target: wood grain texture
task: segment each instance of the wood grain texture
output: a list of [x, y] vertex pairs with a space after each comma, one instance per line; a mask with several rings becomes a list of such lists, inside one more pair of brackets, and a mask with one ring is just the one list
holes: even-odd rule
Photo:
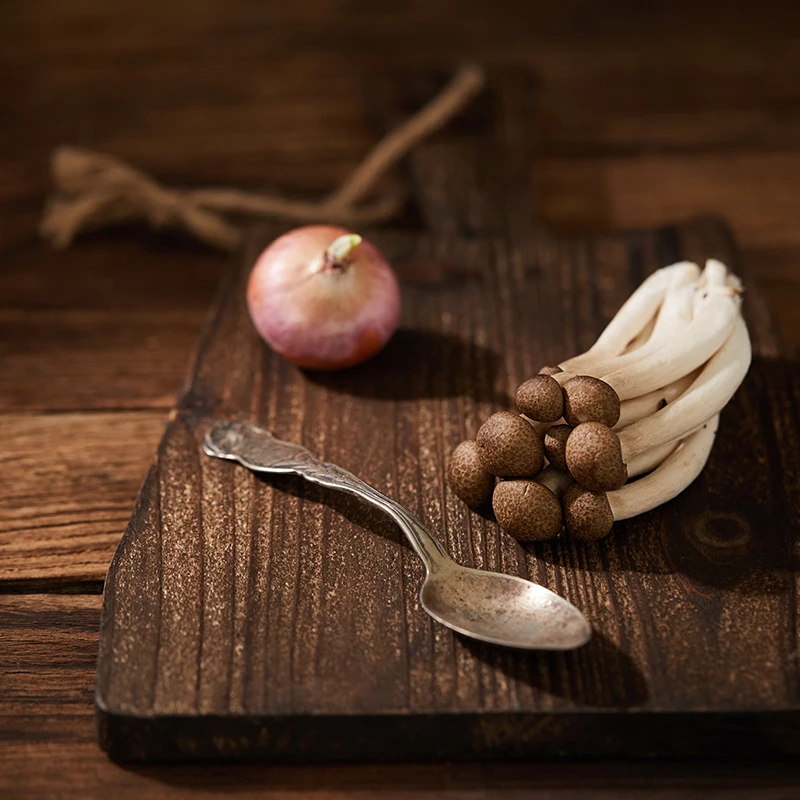
[[77, 311], [44, 311], [0, 312], [0, 334], [5, 340], [19, 343], [12, 352], [5, 353], [0, 380], [0, 404], [9, 411], [79, 411], [99, 409], [126, 410], [169, 408], [175, 396], [175, 374], [186, 366], [186, 353], [190, 351], [206, 313], [172, 314], [166, 319], [157, 312]]
[[142, 480], [141, 473], [152, 457], [152, 451], [164, 426], [165, 413], [148, 411], [117, 413], [73, 413], [42, 415], [0, 415], [0, 435], [3, 445], [0, 462], [3, 478], [3, 491], [0, 495], [0, 577], [7, 590], [57, 578], [60, 582], [99, 581], [107, 567], [110, 552], [116, 547]]
[[756, 791], [763, 800], [792, 800], [800, 785], [797, 770], [791, 761], [750, 762], [668, 761], [554, 762], [489, 764], [307, 765], [210, 764], [122, 767], [112, 762], [97, 748], [91, 704], [94, 684], [100, 597], [37, 595], [0, 596], [0, 687], [0, 790], [4, 798], [55, 797], [84, 800], [88, 797], [151, 798], [167, 800], [197, 793], [207, 797], [223, 797], [235, 792], [237, 797], [289, 800], [298, 796], [327, 800], [359, 797], [392, 800], [428, 799], [459, 800], [480, 796], [533, 800], [671, 800], [696, 796], [718, 800], [750, 800]]
[[[342, 11], [338, 3], [306, 2], [308, 13], [295, 8], [265, 10], [259, 2], [198, 0], [191, 20], [156, 3], [88, 1], [75, 8], [53, 0], [34, 4], [12, 0], [0, 31], [4, 57], [0, 62], [0, 319], [0, 412], [130, 408], [168, 408], [181, 383], [184, 368], [224, 264], [221, 258], [179, 239], [133, 228], [86, 237], [69, 252], [52, 252], [36, 237], [36, 225], [49, 185], [46, 166], [51, 149], [62, 142], [91, 146], [125, 157], [170, 184], [263, 186], [318, 197], [342, 179], [376, 138], [375, 102], [364, 99], [376, 73], [420, 67], [449, 71], [463, 57], [477, 58], [493, 72], [514, 69], [528, 75], [526, 94], [534, 119], [527, 140], [530, 156], [518, 175], [537, 186], [530, 212], [560, 231], [661, 224], [699, 212], [716, 212], [732, 219], [749, 271], [772, 305], [787, 352], [798, 351], [798, 302], [797, 208], [791, 190], [797, 170], [798, 52], [791, 37], [799, 22], [796, 3], [773, 4], [768, 15], [731, 3], [643, 8], [639, 3], [615, 2], [616, 14], [599, 14], [590, 3], [460, 4], [458, 31], [446, 0]], [[52, 561], [46, 579], [58, 583], [60, 566], [70, 576], [84, 556], [68, 545], [76, 528], [64, 528], [61, 561]], [[100, 581], [114, 550], [111, 541], [88, 580]], [[145, 456], [126, 473], [131, 485], [138, 484], [150, 458]], [[70, 324], [45, 311], [93, 312]], [[121, 311], [115, 329], [97, 319], [108, 310]], [[151, 353], [145, 343], [153, 335], [159, 348]], [[84, 499], [91, 504], [93, 488], [87, 484]], [[79, 486], [63, 502], [76, 501]]]
[[[435, 142], [424, 144], [410, 156], [411, 211], [432, 233], [375, 234], [404, 284], [404, 326], [382, 354], [362, 367], [334, 375], [304, 374], [273, 355], [253, 332], [244, 301], [244, 283], [256, 256], [276, 231], [255, 235], [223, 288], [186, 390], [173, 414], [106, 582], [97, 693], [101, 744], [117, 759], [261, 756], [280, 758], [526, 757], [535, 754], [669, 754], [792, 751], [798, 698], [792, 533], [798, 500], [782, 477], [798, 473], [796, 406], [789, 398], [796, 370], [781, 359], [763, 301], [753, 292], [746, 311], [758, 356], [746, 384], [726, 411], [710, 465], [688, 492], [658, 511], [620, 525], [612, 537], [590, 548], [564, 540], [522, 548], [488, 520], [467, 512], [444, 485], [446, 456], [495, 409], [507, 407], [517, 385], [541, 366], [587, 348], [634, 287], [654, 268], [686, 257], [716, 257], [740, 267], [728, 229], [711, 219], [655, 232], [566, 240], [533, 230], [524, 172], [531, 119], [526, 77], [505, 75], [488, 100]], [[405, 504], [441, 536], [449, 551], [464, 564], [529, 576], [580, 606], [596, 629], [594, 641], [576, 653], [516, 654], [462, 640], [424, 616], [416, 599], [423, 571], [391, 528], [353, 503], [287, 480], [267, 482], [203, 456], [198, 444], [212, 418], [247, 417], [355, 473]], [[431, 84], [425, 75], [392, 82], [395, 92], [380, 92], [379, 114], [389, 121]]]
[[[680, 152], [668, 155], [614, 156], [580, 162], [564, 157], [543, 158], [537, 164], [534, 174], [540, 189], [548, 198], [544, 220], [564, 230], [586, 230], [595, 227], [618, 229], [621, 221], [637, 227], [648, 227], [665, 220], [717, 210], [750, 247], [797, 247], [800, 242], [800, 231], [785, 229], [780, 221], [786, 214], [800, 214], [800, 199], [794, 189], [800, 182], [800, 152], [779, 149], [734, 154], [727, 152], [689, 154]], [[757, 180], [765, 192], [763, 216], [755, 217], [749, 213], [752, 201], [747, 189]]]
[[[530, 98], [537, 110], [529, 169], [539, 187], [534, 210], [563, 231], [576, 220], [566, 201], [575, 186], [574, 172], [593, 162], [601, 173], [609, 158], [626, 160], [633, 182], [614, 181], [607, 208], [596, 202], [581, 222], [593, 230], [629, 226], [644, 213], [628, 198], [628, 186], [640, 197], [639, 160], [655, 180], [646, 198], [647, 224], [670, 222], [666, 206], [656, 202], [666, 174], [652, 166], [654, 158], [675, 165], [675, 155], [708, 156], [717, 168], [682, 172], [686, 184], [668, 204], [681, 219], [693, 211], [735, 213], [744, 261], [774, 310], [787, 351], [797, 352], [798, 258], [796, 247], [769, 242], [754, 248], [749, 232], [774, 231], [776, 242], [794, 240], [798, 220], [792, 202], [773, 202], [775, 186], [754, 169], [741, 171], [742, 157], [777, 151], [790, 175], [798, 138], [797, 3], [773, 3], [766, 14], [743, 2], [646, 4], [615, 1], [613, 14], [581, 0], [559, 3], [460, 3], [457, 26], [448, 0], [384, 4], [313, 2], [268, 6], [243, 0], [196, 0], [190, 17], [178, 6], [147, 2], [11, 2], [4, 7], [0, 69], [0, 305], [6, 309], [122, 308], [158, 311], [171, 329], [170, 315], [200, 314], [207, 304], [223, 262], [215, 255], [188, 248], [186, 243], [132, 229], [85, 238], [73, 251], [52, 253], [36, 239], [36, 225], [48, 182], [45, 165], [51, 148], [64, 141], [118, 153], [173, 184], [265, 186], [318, 197], [345, 175], [375, 138], [375, 127], [362, 98], [370, 76], [392, 65], [448, 69], [462, 57], [476, 58], [492, 69], [515, 67], [534, 75]], [[190, 793], [290, 796], [293, 787], [320, 796], [434, 796], [615, 797], [796, 797], [796, 787], [782, 784], [773, 768], [741, 765], [536, 765], [524, 774], [509, 767], [357, 767], [328, 770], [183, 768], [155, 775], [116, 770], [95, 748], [87, 717], [81, 742], [58, 738], [57, 724], [35, 749], [3, 741], [11, 766], [0, 777], [15, 786], [3, 796], [91, 796], [95, 792], [117, 796], [185, 796]], [[70, 353], [59, 340], [60, 330], [43, 316], [15, 329], [15, 337], [0, 339], [0, 367], [9, 353], [18, 360], [17, 410], [24, 412], [21, 386], [32, 379], [31, 397], [45, 413], [48, 398], [61, 408]], [[55, 591], [74, 586], [71, 576], [85, 559], [81, 539], [92, 527], [67, 516], [50, 530], [59, 552], [43, 567], [31, 546], [24, 562]], [[29, 482], [29, 473], [8, 460], [0, 467], [3, 489], [17, 498], [19, 512], [34, 515], [38, 503], [94, 508], [99, 482], [50, 480], [50, 492], [16, 493], [15, 484]], [[114, 480], [127, 484], [132, 499], [158, 440], [154, 420], [150, 445], [114, 432], [115, 413], [91, 416], [115, 447], [139, 449], [139, 458], [115, 462]], [[188, 334], [178, 339], [183, 350], [167, 357], [175, 370], [170, 387], [160, 367], [155, 391], [145, 386], [150, 376], [139, 371], [139, 396], [164, 398], [179, 387], [190, 347]], [[106, 358], [83, 359], [108, 408], [125, 406], [129, 398], [106, 380], [113, 372]], [[96, 451], [73, 439], [69, 468], [89, 475], [98, 470]], [[111, 535], [84, 578], [94, 589], [114, 551]], [[547, 187], [537, 180], [539, 158], [562, 158], [563, 171], [547, 170]], [[18, 361], [29, 334], [36, 340], [36, 373]], [[40, 458], [41, 438], [13, 451], [28, 466]], [[29, 716], [14, 728], [19, 742], [40, 720], [34, 699]], [[779, 393], [779, 403], [797, 406], [795, 377]], [[41, 650], [41, 665], [61, 656], [71, 645], [60, 640], [54, 650]], [[52, 438], [69, 437], [71, 426], [52, 419]], [[36, 664], [27, 664], [34, 698], [47, 683], [36, 683]], [[714, 192], [711, 180], [737, 189], [722, 196]], [[31, 532], [25, 530], [10, 540], [24, 549]], [[81, 646], [89, 688], [92, 656]], [[59, 354], [47, 365], [41, 355], [49, 345]], [[15, 412], [7, 421], [26, 427], [26, 415]], [[111, 353], [98, 339], [97, 352]]]
[[[404, 276], [438, 252], [472, 278], [404, 285], [406, 313], [401, 331], [382, 355], [358, 369], [335, 375], [304, 374], [272, 355], [253, 334], [244, 303], [243, 280], [270, 233], [255, 238], [234, 274], [203, 342], [190, 385], [176, 409], [107, 580], [98, 687], [102, 745], [118, 758], [264, 755], [281, 758], [516, 757], [534, 754], [678, 754], [793, 750], [798, 696], [792, 531], [798, 520], [797, 369], [767, 354], [776, 350], [756, 297], [747, 307], [758, 355], [746, 383], [724, 414], [714, 453], [704, 474], [682, 497], [657, 511], [617, 526], [611, 538], [589, 547], [564, 540], [522, 548], [489, 521], [466, 511], [445, 485], [443, 466], [451, 449], [506, 400], [525, 375], [591, 343], [603, 322], [652, 267], [688, 255], [736, 260], [723, 227], [710, 223], [606, 239], [558, 241], [539, 235], [490, 240], [381, 234], [375, 238]], [[203, 456], [198, 444], [212, 417], [246, 417], [303, 444], [402, 501], [444, 539], [450, 552], [464, 564], [526, 575], [567, 597], [586, 613], [597, 632], [592, 644], [572, 654], [519, 654], [469, 642], [430, 622], [416, 600], [423, 569], [389, 526], [354, 503], [287, 479], [268, 482]]]

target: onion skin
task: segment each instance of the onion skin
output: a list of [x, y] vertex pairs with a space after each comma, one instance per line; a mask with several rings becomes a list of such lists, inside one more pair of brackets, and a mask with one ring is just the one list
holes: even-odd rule
[[338, 238], [350, 234], [347, 230], [336, 226], [314, 225], [296, 229], [279, 237], [260, 255], [251, 272], [247, 288], [247, 301], [249, 313], [259, 335], [278, 353], [301, 368], [317, 370], [337, 370], [357, 365], [380, 351], [398, 327], [401, 306], [400, 291], [395, 274], [381, 252], [366, 240], [362, 240], [340, 261], [324, 259], [327, 248]]

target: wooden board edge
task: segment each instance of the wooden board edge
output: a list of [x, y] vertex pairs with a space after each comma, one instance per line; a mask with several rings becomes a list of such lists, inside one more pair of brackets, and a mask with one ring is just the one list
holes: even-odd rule
[[759, 758], [800, 755], [800, 710], [746, 714], [742, 713], [630, 714], [603, 712], [549, 715], [494, 713], [489, 714], [338, 716], [248, 717], [213, 716], [141, 718], [115, 714], [98, 707], [97, 726], [100, 747], [114, 760], [122, 763], [203, 760], [265, 760], [279, 763], [350, 761], [390, 762], [403, 761], [525, 760], [537, 758], [626, 757], [640, 758], [691, 757]]

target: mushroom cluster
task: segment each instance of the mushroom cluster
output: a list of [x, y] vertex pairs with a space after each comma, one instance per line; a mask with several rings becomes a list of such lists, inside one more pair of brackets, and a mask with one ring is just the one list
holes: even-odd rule
[[684, 261], [661, 269], [649, 276], [629, 298], [590, 349], [555, 366], [545, 367], [519, 387], [515, 399], [519, 414], [505, 411], [494, 414], [480, 427], [475, 440], [462, 443], [452, 455], [448, 473], [452, 491], [473, 508], [491, 502], [500, 528], [521, 541], [547, 540], [565, 530], [580, 541], [593, 542], [609, 534], [613, 522], [647, 512], [681, 493], [702, 471], [714, 441], [720, 413], [744, 379], [752, 358], [748, 332], [741, 314], [742, 283], [719, 260], [708, 260], [702, 272], [697, 264]]

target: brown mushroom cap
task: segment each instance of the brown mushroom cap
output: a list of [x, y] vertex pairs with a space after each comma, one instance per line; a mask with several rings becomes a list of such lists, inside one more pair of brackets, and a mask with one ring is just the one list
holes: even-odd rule
[[500, 527], [508, 534], [521, 541], [539, 541], [554, 538], [562, 529], [562, 513], [560, 504], [555, 494], [540, 483], [530, 480], [509, 480], [498, 483], [493, 494], [493, 509]]
[[562, 368], [558, 366], [544, 366], [540, 369], [538, 374], [551, 376], [563, 372]]
[[605, 493], [591, 491], [574, 483], [562, 496], [563, 513], [565, 526], [570, 535], [584, 542], [594, 542], [604, 537], [611, 531], [614, 520], [613, 513]]
[[577, 482], [586, 488], [596, 492], [610, 491], [621, 487], [627, 479], [627, 468], [622, 459], [621, 447], [617, 434], [601, 423], [595, 422], [586, 422], [575, 427], [567, 440], [565, 451], [568, 469]]
[[588, 376], [578, 376], [565, 383], [563, 388], [564, 404], [563, 418], [573, 427], [585, 422], [599, 422], [611, 428], [619, 422], [620, 410], [620, 399], [616, 392], [610, 385], [599, 379]]
[[476, 440], [480, 457], [484, 467], [492, 474], [501, 477], [520, 477], [536, 475], [541, 469], [543, 464], [543, 446], [532, 425], [520, 416], [511, 412], [499, 412], [492, 415], [479, 429]]
[[549, 464], [559, 471], [567, 471], [568, 469], [566, 458], [566, 443], [568, 438], [572, 431], [572, 427], [568, 425], [563, 424], [553, 426], [549, 428], [544, 437], [544, 452]]
[[564, 396], [562, 388], [552, 376], [540, 374], [529, 379], [520, 385], [516, 393], [516, 404], [519, 410], [531, 419], [546, 422], [554, 422], [562, 417], [564, 406]]
[[494, 477], [486, 470], [481, 462], [476, 442], [472, 440], [461, 442], [453, 452], [448, 467], [448, 480], [451, 488], [456, 495], [470, 507], [477, 508], [489, 502], [494, 486]]

